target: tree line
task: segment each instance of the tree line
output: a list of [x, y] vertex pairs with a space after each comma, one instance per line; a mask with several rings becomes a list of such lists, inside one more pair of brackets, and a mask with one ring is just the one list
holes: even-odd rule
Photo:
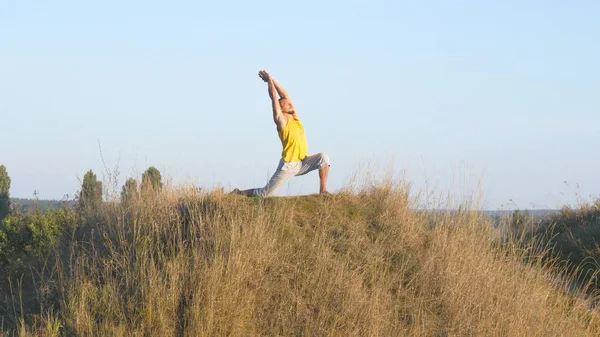
[[[121, 203], [128, 203], [138, 198], [160, 191], [163, 185], [160, 171], [151, 165], [147, 170], [143, 172], [140, 184], [136, 178], [128, 178], [122, 187], [120, 197]], [[94, 212], [99, 209], [103, 201], [103, 186], [93, 171], [90, 170], [84, 175], [80, 191], [76, 194], [76, 210], [87, 213]], [[4, 165], [0, 165], [0, 220], [4, 219], [17, 205], [11, 205], [10, 193], [11, 179]]]

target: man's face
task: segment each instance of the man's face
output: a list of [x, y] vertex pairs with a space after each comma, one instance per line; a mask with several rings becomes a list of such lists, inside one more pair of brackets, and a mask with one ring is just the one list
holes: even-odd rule
[[286, 99], [280, 99], [279, 102], [281, 109], [283, 113], [292, 114], [294, 113], [293, 108], [293, 107], [290, 101]]

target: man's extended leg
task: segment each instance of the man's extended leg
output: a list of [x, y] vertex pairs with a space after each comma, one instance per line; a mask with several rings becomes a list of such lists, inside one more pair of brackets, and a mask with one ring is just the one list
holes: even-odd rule
[[279, 165], [267, 184], [262, 188], [250, 189], [241, 191], [235, 188], [231, 193], [247, 196], [249, 197], [254, 196], [266, 197], [270, 196], [276, 192], [283, 184], [293, 177], [300, 168], [300, 163], [286, 163], [281, 159]]

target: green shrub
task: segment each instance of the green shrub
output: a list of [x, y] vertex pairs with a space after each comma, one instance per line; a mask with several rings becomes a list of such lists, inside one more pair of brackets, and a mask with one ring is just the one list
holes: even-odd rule
[[0, 222], [0, 267], [17, 266], [23, 263], [26, 258], [39, 258], [49, 253], [57, 244], [62, 233], [71, 231], [77, 226], [77, 216], [73, 211], [66, 209], [61, 209], [57, 210], [49, 210], [44, 213], [39, 211], [32, 215], [24, 215], [20, 214], [8, 216]]
[[569, 265], [575, 273], [578, 282], [591, 286], [593, 290], [600, 290], [600, 281], [597, 274], [600, 270], [600, 199], [591, 204], [583, 205], [577, 208], [564, 207], [559, 214], [552, 215], [543, 219], [534, 228], [531, 233], [536, 239], [551, 248], [551, 256]]

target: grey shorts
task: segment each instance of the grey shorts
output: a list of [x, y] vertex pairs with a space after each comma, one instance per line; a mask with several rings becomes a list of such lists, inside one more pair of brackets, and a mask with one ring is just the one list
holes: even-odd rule
[[270, 196], [276, 192], [279, 188], [293, 177], [303, 175], [314, 170], [323, 168], [330, 165], [330, 163], [328, 155], [323, 153], [320, 153], [306, 157], [302, 162], [286, 162], [281, 159], [275, 172], [265, 187], [253, 190], [254, 195], [264, 197]]

